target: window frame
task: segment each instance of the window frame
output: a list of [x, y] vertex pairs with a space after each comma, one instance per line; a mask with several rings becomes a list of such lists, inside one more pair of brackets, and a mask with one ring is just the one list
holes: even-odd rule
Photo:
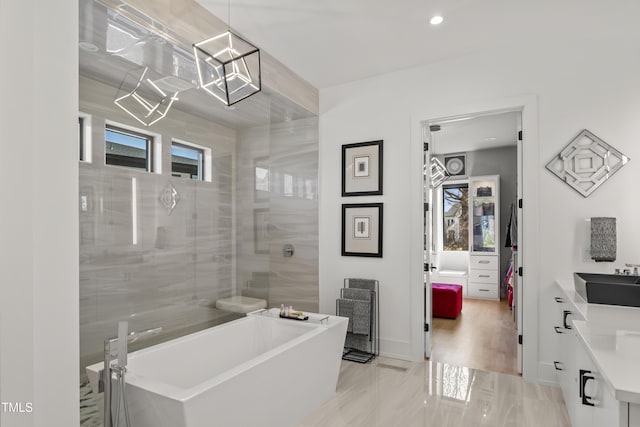
[[92, 119], [91, 115], [82, 112], [78, 112], [78, 158], [79, 162], [88, 163], [92, 163]]
[[[125, 169], [144, 171], [152, 173], [160, 173], [158, 166], [160, 162], [156, 159], [156, 154], [161, 150], [157, 150], [157, 144], [159, 144], [159, 135], [145, 132], [141, 130], [124, 125], [111, 122], [105, 120], [104, 133], [104, 145], [105, 153], [104, 158], [105, 166], [127, 168]], [[107, 158], [108, 154], [107, 145], [110, 141], [107, 140], [107, 131], [118, 133], [129, 136], [146, 140], [146, 151], [145, 168], [108, 163]]]
[[204, 181], [205, 161], [205, 148], [197, 145], [183, 142], [176, 139], [172, 139], [171, 142], [171, 176], [178, 178], [186, 178], [186, 177], [174, 175], [173, 164], [173, 147], [176, 147], [197, 152], [198, 154], [197, 176], [195, 178], [192, 175], [188, 178], [197, 181]]
[[170, 155], [170, 173], [173, 177], [173, 145], [191, 150], [198, 151], [201, 155], [201, 156], [198, 174], [198, 179], [192, 178], [189, 179], [205, 182], [211, 182], [212, 178], [212, 149], [208, 147], [201, 145], [176, 138], [172, 138], [169, 151]]
[[[469, 189], [469, 184], [468, 180], [462, 180], [453, 182], [449, 181], [441, 186], [440, 197], [441, 204], [440, 211], [441, 218], [439, 222], [439, 235], [441, 242], [442, 251], [451, 252], [456, 252], [469, 251], [469, 204], [468, 206], [469, 199], [468, 195]], [[447, 221], [445, 207], [445, 190], [450, 188], [460, 188], [458, 189], [466, 188], [467, 192], [467, 213], [466, 211], [467, 220], [466, 237], [467, 243], [466, 247], [458, 249], [447, 248], [446, 243], [449, 240], [446, 235], [447, 229]]]

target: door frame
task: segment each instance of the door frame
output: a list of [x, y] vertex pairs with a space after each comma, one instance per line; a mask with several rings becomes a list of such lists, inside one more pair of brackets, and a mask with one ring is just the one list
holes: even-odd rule
[[[523, 313], [522, 325], [523, 331], [523, 378], [531, 383], [538, 379], [538, 298], [539, 244], [537, 239], [539, 226], [539, 154], [538, 131], [538, 101], [536, 95], [524, 95], [515, 97], [484, 101], [465, 105], [442, 106], [438, 105], [412, 112], [411, 117], [410, 179], [411, 183], [411, 230], [411, 272], [411, 323], [410, 327], [411, 341], [411, 359], [415, 361], [424, 360], [425, 342], [424, 322], [423, 239], [424, 234], [423, 215], [423, 127], [424, 123], [466, 116], [473, 116], [513, 111], [520, 111], [522, 115], [523, 138], [522, 147], [522, 188], [523, 208], [521, 212], [522, 220], [518, 228], [522, 230], [524, 244], [519, 247], [522, 257], [523, 276], [521, 280], [523, 306], [528, 308]], [[430, 324], [428, 334], [432, 333]]]

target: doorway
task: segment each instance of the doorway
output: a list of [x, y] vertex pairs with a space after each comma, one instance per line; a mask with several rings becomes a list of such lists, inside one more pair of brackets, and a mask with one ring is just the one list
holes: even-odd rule
[[[425, 317], [425, 325], [431, 325], [430, 331], [425, 334], [425, 357], [478, 369], [514, 374], [522, 373], [522, 353], [518, 338], [522, 333], [522, 304], [518, 278], [519, 256], [518, 243], [523, 243], [521, 233], [517, 226], [519, 213], [518, 201], [522, 199], [522, 179], [521, 144], [522, 114], [520, 109], [481, 113], [423, 121], [424, 157], [424, 170], [431, 172], [425, 179], [424, 200], [426, 209], [424, 218], [425, 230], [425, 312], [432, 312], [432, 317]], [[455, 310], [451, 308], [452, 297], [457, 299]]]

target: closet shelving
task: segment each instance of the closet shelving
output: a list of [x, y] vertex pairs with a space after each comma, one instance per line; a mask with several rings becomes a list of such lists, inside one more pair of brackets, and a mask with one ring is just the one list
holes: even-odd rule
[[478, 298], [499, 300], [500, 270], [500, 175], [488, 175], [471, 177], [469, 181], [470, 214], [471, 222], [469, 229], [470, 237], [470, 259], [469, 280], [467, 296], [471, 298]]

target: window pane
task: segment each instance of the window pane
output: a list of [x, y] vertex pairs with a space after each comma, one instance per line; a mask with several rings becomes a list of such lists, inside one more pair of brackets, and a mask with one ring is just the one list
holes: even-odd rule
[[285, 173], [283, 179], [284, 177], [284, 187], [283, 192], [285, 196], [293, 196], [293, 175]]
[[269, 191], [269, 172], [268, 168], [259, 166], [255, 166], [255, 190], [267, 192]]
[[443, 248], [445, 251], [468, 250], [468, 187], [466, 183], [459, 185], [451, 185], [443, 186]]
[[202, 175], [203, 151], [197, 148], [175, 143], [172, 143], [172, 175], [175, 176], [202, 180]]
[[147, 137], [143, 135], [138, 135], [113, 128], [108, 128], [105, 130], [106, 152], [106, 164], [148, 170], [149, 148], [149, 144], [151, 137]]
[[85, 155], [84, 144], [85, 146], [84, 137], [84, 119], [81, 117], [79, 117], [78, 122], [78, 134], [79, 154], [79, 158], [80, 162], [85, 160]]

